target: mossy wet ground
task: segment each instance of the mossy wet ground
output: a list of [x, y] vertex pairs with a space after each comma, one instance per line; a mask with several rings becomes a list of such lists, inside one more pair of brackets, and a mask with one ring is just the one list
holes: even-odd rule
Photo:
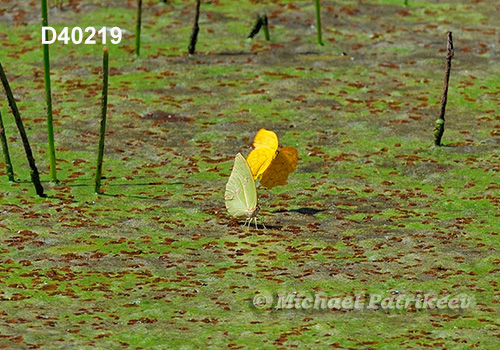
[[[49, 199], [35, 197], [22, 147], [5, 99], [0, 104], [18, 182], [9, 184], [2, 165], [0, 233], [0, 345], [5, 348], [247, 348], [283, 349], [288, 348], [397, 349], [408, 348], [493, 349], [499, 344], [499, 186], [500, 153], [498, 5], [494, 0], [473, 2], [399, 1], [322, 1], [325, 46], [315, 45], [314, 2], [268, 1], [210, 1], [202, 4], [197, 55], [186, 56], [194, 3], [144, 1], [141, 58], [133, 57], [135, 1], [73, 1], [62, 10], [50, 9], [49, 22], [55, 27], [118, 26], [127, 31], [120, 45], [110, 45], [109, 113], [102, 196], [93, 194], [99, 120], [101, 45], [51, 44], [54, 120], [60, 185], [49, 184], [38, 2], [5, 2], [0, 9], [1, 59], [18, 102]], [[225, 212], [223, 194], [235, 154], [248, 154], [254, 134], [262, 127], [276, 131], [283, 146], [297, 147], [301, 160], [286, 186], [268, 191], [259, 187], [260, 219], [268, 229], [245, 228]], [[467, 309], [349, 310], [258, 310], [252, 306], [253, 296], [295, 293], [304, 295], [321, 294], [330, 297], [364, 295], [468, 295], [475, 301]], [[453, 31], [455, 45], [443, 147], [433, 148], [432, 132], [441, 94], [447, 31]], [[272, 42], [264, 42], [261, 32], [253, 41], [245, 40], [258, 13], [268, 12]]]

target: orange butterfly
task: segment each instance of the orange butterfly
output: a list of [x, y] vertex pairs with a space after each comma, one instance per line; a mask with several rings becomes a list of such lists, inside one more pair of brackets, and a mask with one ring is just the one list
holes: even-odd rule
[[298, 151], [293, 147], [284, 147], [278, 151], [278, 137], [274, 132], [264, 129], [260, 129], [255, 136], [253, 144], [254, 148], [247, 157], [247, 161], [256, 180], [260, 175], [260, 183], [265, 187], [269, 189], [279, 185], [285, 185], [287, 181], [289, 174], [295, 170], [298, 162]]

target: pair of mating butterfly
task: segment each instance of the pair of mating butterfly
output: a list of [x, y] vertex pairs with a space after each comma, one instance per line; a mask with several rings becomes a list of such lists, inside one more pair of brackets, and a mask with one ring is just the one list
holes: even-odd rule
[[260, 129], [255, 136], [253, 144], [254, 150], [251, 151], [246, 160], [239, 152], [235, 157], [233, 169], [226, 187], [225, 198], [226, 207], [229, 213], [234, 217], [246, 217], [246, 221], [249, 225], [253, 219], [257, 228], [257, 221], [256, 216], [259, 210], [255, 181], [260, 175], [260, 183], [265, 187], [269, 189], [279, 185], [285, 185], [289, 174], [295, 170], [298, 160], [298, 153], [296, 149], [292, 147], [285, 147], [278, 150], [278, 140], [277, 136], [274, 132], [264, 129]]

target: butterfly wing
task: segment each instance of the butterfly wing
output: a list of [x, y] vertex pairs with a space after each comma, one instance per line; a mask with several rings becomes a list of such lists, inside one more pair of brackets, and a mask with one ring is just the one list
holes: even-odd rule
[[251, 169], [254, 179], [256, 179], [268, 168], [272, 161], [275, 157], [278, 146], [278, 139], [276, 134], [272, 131], [264, 129], [260, 129], [255, 136], [253, 144], [254, 148], [247, 157], [247, 161]]
[[263, 173], [261, 177], [260, 182], [263, 186], [269, 189], [279, 185], [285, 185], [287, 181], [289, 174], [295, 170], [298, 162], [298, 151], [293, 147], [285, 147], [280, 149], [277, 155], [266, 170]]
[[276, 155], [276, 151], [268, 147], [260, 147], [262, 148], [257, 148], [251, 151], [247, 158], [247, 161], [249, 165], [254, 178], [257, 179], [270, 165]]
[[250, 218], [255, 216], [257, 208], [257, 195], [255, 183], [252, 173], [248, 164], [244, 157], [239, 152], [235, 158], [232, 172], [226, 186], [225, 199], [226, 208], [233, 217], [240, 217], [245, 216]]
[[253, 144], [254, 148], [267, 147], [268, 147], [276, 151], [278, 147], [278, 138], [276, 134], [272, 131], [261, 128], [257, 133], [254, 139]]

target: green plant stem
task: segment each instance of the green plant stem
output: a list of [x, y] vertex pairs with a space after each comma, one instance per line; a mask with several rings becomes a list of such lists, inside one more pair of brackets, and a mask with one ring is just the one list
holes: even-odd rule
[[[56, 164], [53, 123], [51, 90], [50, 69], [49, 44], [43, 44], [44, 79], [45, 85], [45, 91], [47, 111], [47, 126], [48, 144], [48, 148], [50, 167], [50, 181], [57, 183]], [[42, 20], [42, 26], [48, 26], [47, 0], [41, 0]]]
[[434, 140], [435, 146], [441, 146], [441, 142], [444, 132], [445, 116], [447, 100], [447, 95], [448, 91], [449, 81], [451, 70], [451, 62], [454, 55], [453, 43], [452, 38], [452, 32], [448, 32], [447, 41], [447, 52], [445, 66], [445, 70], [443, 87], [441, 99], [441, 104], [439, 117], [436, 122], [434, 133]]
[[320, 45], [324, 45], [322, 41], [322, 34], [321, 19], [320, 2], [319, 0], [315, 0], [316, 16], [317, 32], [317, 36], [318, 44]]
[[444, 133], [444, 125], [445, 121], [442, 119], [437, 119], [435, 123], [434, 134], [433, 132], [435, 146], [441, 146], [441, 140]]
[[136, 30], [135, 53], [138, 57], [140, 54], [140, 45], [141, 35], [142, 7], [142, 0], [138, 0], [137, 13]]
[[192, 32], [188, 49], [189, 54], [194, 54], [195, 52], [195, 48], [197, 40], [197, 38], [199, 30], [199, 26], [198, 21], [199, 23], [200, 10], [201, 0], [196, 0], [195, 15], [194, 23], [193, 25]]
[[32, 181], [34, 185], [37, 194], [41, 197], [46, 197], [43, 187], [40, 181], [38, 169], [37, 169], [33, 155], [24, 127], [20, 114], [11, 89], [1, 63], [0, 64], [0, 79], [3, 85], [8, 101], [10, 107], [13, 115], [21, 137], [27, 158], [29, 164], [31, 169], [30, 173]]
[[268, 18], [266, 14], [265, 14], [263, 15], [262, 16], [262, 25], [264, 33], [265, 39], [266, 41], [270, 41], [270, 37], [268, 25]]
[[7, 141], [1, 113], [0, 114], [0, 141], [1, 143], [5, 161], [6, 169], [7, 174], [9, 181], [13, 182], [15, 181], [14, 176], [13, 169], [10, 156], [9, 153]]
[[102, 172], [102, 168], [104, 148], [106, 128], [107, 101], [108, 93], [108, 71], [109, 51], [107, 45], [103, 49], [103, 82], [101, 104], [101, 120], [99, 138], [99, 142], [98, 151], [96, 172], [95, 183], [95, 193], [98, 194], [100, 193], [101, 180]]

